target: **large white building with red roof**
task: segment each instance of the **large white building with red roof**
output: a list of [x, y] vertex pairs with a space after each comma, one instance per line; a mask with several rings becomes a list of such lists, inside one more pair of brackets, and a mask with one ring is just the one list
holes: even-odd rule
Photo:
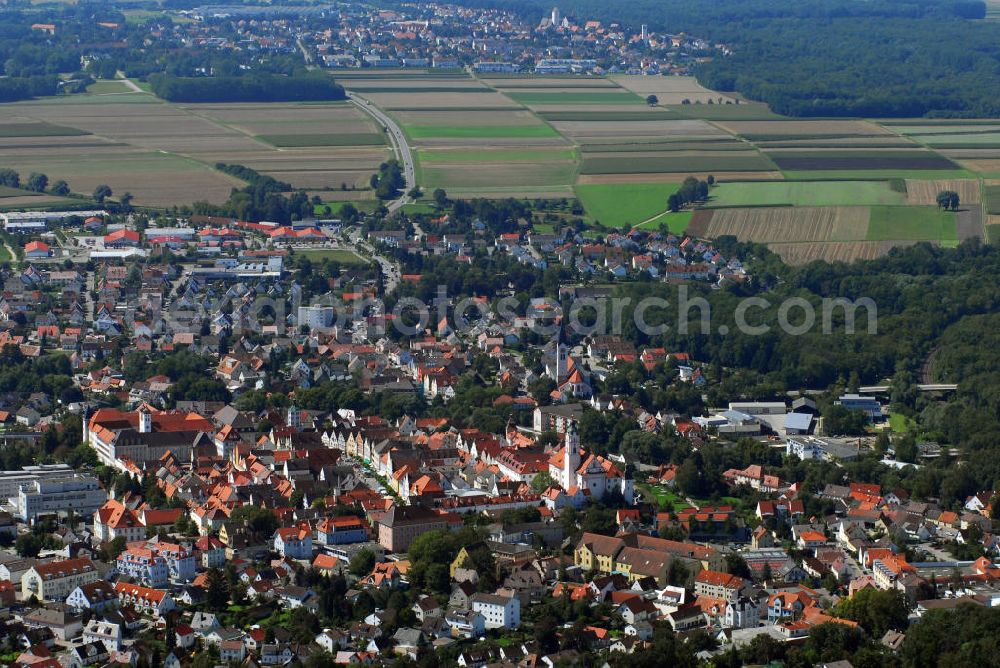
[[102, 463], [122, 469], [126, 468], [125, 462], [129, 461], [141, 467], [145, 464], [159, 461], [168, 451], [184, 462], [190, 459], [195, 447], [215, 448], [210, 435], [214, 430], [214, 425], [206, 418], [194, 412], [168, 411], [154, 411], [143, 405], [138, 411], [126, 412], [111, 408], [100, 409], [87, 421], [84, 438], [97, 453]]
[[629, 504], [634, 500], [634, 490], [633, 483], [615, 463], [601, 456], [581, 450], [575, 421], [571, 421], [567, 427], [564, 447], [553, 454], [549, 460], [549, 474], [566, 493], [573, 497], [579, 490], [594, 500], [601, 500], [608, 492], [619, 491]]

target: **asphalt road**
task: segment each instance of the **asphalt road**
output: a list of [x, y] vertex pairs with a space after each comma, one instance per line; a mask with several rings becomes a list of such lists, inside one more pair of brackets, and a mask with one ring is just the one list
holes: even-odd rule
[[400, 198], [388, 204], [387, 209], [392, 212], [400, 208], [411, 201], [408, 191], [416, 185], [414, 160], [411, 149], [406, 141], [405, 134], [392, 118], [366, 100], [348, 91], [348, 99], [359, 108], [371, 116], [386, 129], [397, 158], [401, 162], [403, 169], [403, 174], [406, 184]]

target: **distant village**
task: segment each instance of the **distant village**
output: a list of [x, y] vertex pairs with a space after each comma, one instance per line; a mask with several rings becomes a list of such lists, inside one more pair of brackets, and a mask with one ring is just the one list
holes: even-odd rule
[[[194, 19], [195, 23], [173, 25], [171, 31], [186, 47], [225, 50], [239, 49], [257, 53], [291, 53], [300, 48], [308, 49], [307, 58], [330, 68], [416, 68], [449, 69], [468, 68], [480, 74], [530, 72], [541, 74], [689, 74], [698, 59], [729, 52], [725, 45], [709, 43], [690, 35], [658, 33], [643, 26], [637, 29], [564, 15], [557, 6], [534, 22], [510, 10], [476, 9], [436, 3], [405, 5], [393, 10], [349, 4], [324, 12], [338, 19], [338, 28], [318, 30], [309, 27], [318, 10], [295, 20], [277, 11], [269, 18], [266, 9], [225, 6], [180, 11], [180, 15]], [[221, 29], [219, 19], [238, 22], [235, 35]]]

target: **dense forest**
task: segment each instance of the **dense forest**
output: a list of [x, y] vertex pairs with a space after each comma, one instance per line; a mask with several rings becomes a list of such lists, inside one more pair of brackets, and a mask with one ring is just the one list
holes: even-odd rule
[[[795, 116], [927, 116], [990, 117], [1000, 115], [1000, 101], [993, 92], [1000, 89], [1000, 23], [977, 21], [985, 15], [985, 4], [975, 1], [933, 3], [910, 0], [863, 2], [803, 0], [721, 0], [709, 3], [686, 0], [638, 0], [627, 3], [609, 3], [598, 0], [570, 0], [559, 4], [563, 12], [580, 20], [596, 19], [606, 23], [647, 24], [651, 29], [686, 33], [729, 46], [733, 54], [698, 65], [696, 73], [701, 83], [716, 90], [737, 91], [749, 98], [766, 102], [777, 112]], [[541, 17], [553, 4], [547, 0], [459, 0], [459, 4], [504, 7]]]
[[157, 96], [172, 102], [268, 102], [291, 101], [333, 101], [346, 99], [344, 89], [325, 74], [311, 74], [305, 73], [288, 76], [260, 73], [253, 73], [241, 76], [179, 77], [167, 74], [154, 74], [149, 77], [152, 90]]

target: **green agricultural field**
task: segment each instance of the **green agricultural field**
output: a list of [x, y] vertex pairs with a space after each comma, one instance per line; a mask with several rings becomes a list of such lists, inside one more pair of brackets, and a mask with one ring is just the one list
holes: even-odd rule
[[[380, 203], [378, 200], [359, 200], [357, 201], [332, 201], [321, 204], [314, 207], [314, 215], [321, 216], [329, 215], [335, 216], [339, 214], [344, 205], [351, 203], [359, 212], [368, 213], [375, 211]], [[325, 210], [326, 206], [330, 208], [330, 213], [326, 215]]]
[[404, 127], [409, 137], [414, 139], [437, 138], [552, 138], [561, 136], [552, 127], [540, 124], [539, 125], [515, 126], [424, 126], [417, 125]]
[[672, 213], [668, 212], [644, 222], [636, 226], [641, 229], [655, 231], [660, 229], [661, 225], [665, 225], [670, 232], [674, 234], [680, 235], [684, 233], [688, 227], [693, 214], [692, 210], [687, 210]]
[[903, 433], [911, 431], [915, 429], [917, 425], [914, 420], [901, 413], [891, 413], [889, 416], [889, 424], [892, 431], [896, 433]]
[[19, 197], [31, 196], [35, 193], [19, 188], [14, 188], [6, 186], [0, 186], [0, 198]]
[[285, 134], [259, 135], [255, 138], [277, 147], [284, 148], [296, 148], [330, 146], [368, 146], [385, 145], [385, 133], [323, 133], [321, 134]]
[[620, 105], [645, 104], [645, 100], [634, 93], [614, 91], [614, 92], [521, 92], [514, 93], [510, 92], [504, 93], [508, 98], [525, 105]]
[[993, 224], [991, 225], [987, 225], [985, 229], [987, 242], [994, 245], [1000, 244], [1000, 224]]
[[570, 161], [575, 160], [575, 152], [571, 150], [498, 149], [485, 151], [479, 150], [446, 150], [420, 150], [419, 154], [421, 163], [471, 163], [494, 162], [547, 162]]
[[902, 205], [906, 203], [906, 194], [892, 190], [888, 181], [833, 181], [825, 182], [758, 181], [754, 182], [731, 182], [721, 183], [713, 187], [709, 207], [752, 206], [779, 206], [783, 205], [802, 206]]
[[985, 207], [988, 214], [995, 215], [1000, 215], [1000, 186], [994, 185], [988, 185], [983, 187], [983, 195]]
[[43, 122], [15, 122], [0, 124], [0, 137], [7, 138], [40, 137], [84, 136], [92, 133], [80, 129]]
[[408, 204], [406, 204], [399, 210], [403, 213], [409, 215], [437, 215], [438, 209], [433, 202], [425, 201], [419, 201]]
[[343, 265], [359, 266], [369, 264], [368, 260], [360, 256], [353, 251], [342, 249], [318, 249], [316, 250], [298, 250], [294, 251], [295, 255], [303, 256], [313, 262], [318, 262], [325, 259]]
[[[665, 213], [667, 198], [675, 192], [681, 179], [677, 183], [655, 184], [580, 184], [575, 187], [576, 194], [589, 216], [606, 226], [638, 225]], [[660, 223], [665, 221], [659, 221], [653, 227], [658, 227]], [[686, 220], [683, 227], [687, 226]]]
[[980, 147], [984, 145], [993, 145], [1000, 144], [1000, 132], [978, 132], [976, 133], [953, 133], [922, 135], [910, 136], [914, 139], [922, 143], [932, 146], [936, 146], [946, 144], [949, 146], [961, 146], [971, 148]]
[[872, 241], [905, 240], [924, 241], [957, 242], [956, 214], [928, 206], [872, 206], [867, 236], [867, 240]]

